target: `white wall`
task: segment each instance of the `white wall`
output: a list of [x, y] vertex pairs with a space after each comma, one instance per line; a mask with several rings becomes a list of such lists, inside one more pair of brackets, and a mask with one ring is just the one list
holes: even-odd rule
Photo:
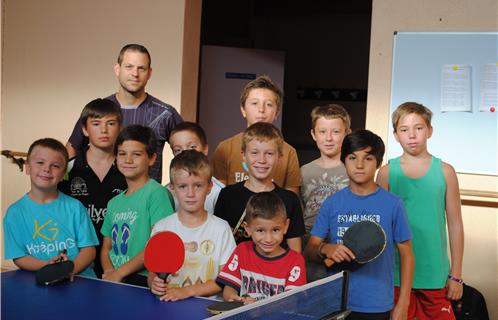
[[[117, 83], [113, 71], [113, 65], [122, 46], [128, 43], [142, 43], [151, 52], [153, 73], [146, 91], [180, 110], [185, 0], [170, 1], [154, 0], [133, 1], [129, 0], [94, 0], [76, 1], [54, 0], [3, 0], [2, 33], [3, 38], [2, 61], [1, 149], [26, 151], [32, 141], [38, 138], [50, 136], [66, 142], [83, 106], [92, 99], [109, 95], [117, 90]], [[1, 198], [3, 215], [8, 206], [29, 189], [29, 179], [2, 156], [1, 179]], [[171, 158], [166, 155], [164, 162], [168, 164]]]
[[[392, 131], [388, 127], [391, 82], [393, 41], [393, 31], [417, 32], [426, 31], [430, 32], [453, 31], [457, 32], [468, 31], [498, 31], [498, 2], [494, 0], [441, 0], [437, 1], [425, 0], [373, 0], [373, 7], [371, 37], [366, 127], [377, 133], [386, 141], [388, 135]], [[465, 248], [463, 272], [464, 281], [478, 288], [485, 296], [490, 314], [490, 319], [498, 319], [498, 234], [497, 230], [498, 220], [498, 209], [492, 208], [469, 206], [463, 206], [462, 211], [465, 230]], [[460, 188], [466, 189], [498, 192], [498, 177], [488, 176], [465, 175], [459, 174]], [[431, 151], [437, 155], [437, 150]], [[488, 200], [484, 199], [473, 198], [477, 200]]]

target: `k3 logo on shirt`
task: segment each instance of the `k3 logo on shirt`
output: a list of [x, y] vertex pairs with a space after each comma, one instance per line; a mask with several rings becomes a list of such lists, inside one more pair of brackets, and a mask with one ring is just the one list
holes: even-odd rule
[[40, 225], [38, 223], [36, 219], [34, 221], [34, 226], [35, 230], [33, 234], [32, 239], [34, 239], [38, 236], [48, 241], [52, 241], [56, 239], [57, 235], [59, 234], [59, 230], [57, 227], [57, 223], [53, 222], [51, 219], [47, 220], [44, 224]]
[[298, 280], [300, 276], [301, 272], [301, 270], [299, 266], [294, 266], [294, 267], [290, 272], [289, 278], [287, 279], [291, 282], [294, 282]]
[[235, 255], [234, 256], [228, 267], [230, 271], [235, 271], [238, 267], [238, 257], [239, 256]]

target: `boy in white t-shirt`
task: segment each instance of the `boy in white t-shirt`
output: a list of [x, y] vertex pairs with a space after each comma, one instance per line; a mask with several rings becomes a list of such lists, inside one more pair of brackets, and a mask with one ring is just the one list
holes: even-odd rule
[[214, 281], [235, 248], [235, 242], [230, 227], [227, 222], [213, 215], [207, 213], [204, 207], [205, 200], [212, 187], [211, 176], [211, 169], [207, 157], [203, 154], [194, 150], [187, 150], [178, 154], [172, 161], [170, 167], [171, 189], [179, 203], [178, 212], [157, 222], [152, 230], [152, 234], [163, 231], [171, 231], [177, 233], [183, 241], [185, 246], [185, 260], [181, 269], [176, 273], [169, 276], [165, 282], [154, 273], [149, 273], [148, 283], [152, 293], [158, 295], [162, 301], [173, 301], [185, 299], [192, 296], [211, 296], [221, 292], [221, 288]]

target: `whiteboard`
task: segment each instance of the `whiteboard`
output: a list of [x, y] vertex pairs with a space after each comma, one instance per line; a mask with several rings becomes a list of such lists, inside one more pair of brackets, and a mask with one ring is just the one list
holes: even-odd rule
[[[399, 32], [394, 34], [394, 44], [391, 95], [390, 114], [402, 103], [409, 101], [419, 102], [433, 111], [432, 125], [434, 129], [433, 135], [428, 142], [428, 149], [430, 153], [453, 166], [457, 172], [462, 173], [498, 175], [497, 128], [498, 111], [480, 111], [480, 84], [483, 71], [486, 64], [498, 64], [498, 33], [494, 32], [464, 33], [443, 33], [439, 32], [429, 33]], [[464, 65], [471, 65], [471, 112], [441, 112], [441, 74], [442, 66], [447, 64]], [[391, 117], [389, 118], [387, 159], [394, 158], [402, 154], [402, 149], [394, 138]]]

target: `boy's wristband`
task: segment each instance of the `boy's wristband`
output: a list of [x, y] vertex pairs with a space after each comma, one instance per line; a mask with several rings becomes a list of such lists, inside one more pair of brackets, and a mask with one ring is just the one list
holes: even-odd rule
[[452, 280], [453, 281], [457, 282], [461, 284], [465, 281], [462, 280], [464, 279], [458, 278], [452, 275], [448, 275], [448, 279]]

